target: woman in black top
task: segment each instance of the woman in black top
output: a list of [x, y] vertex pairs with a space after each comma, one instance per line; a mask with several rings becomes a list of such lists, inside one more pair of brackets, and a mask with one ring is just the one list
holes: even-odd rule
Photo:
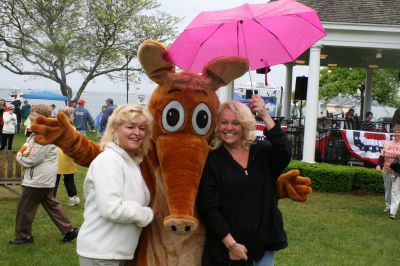
[[354, 109], [352, 108], [350, 108], [348, 112], [345, 115], [345, 122], [344, 129], [353, 130], [359, 130], [360, 128], [360, 122], [358, 117], [354, 115]]
[[282, 216], [277, 206], [278, 202], [277, 179], [290, 161], [291, 155], [288, 140], [280, 129], [280, 125], [275, 123], [266, 110], [263, 99], [259, 96], [253, 95], [250, 105], [251, 110], [258, 113], [262, 118], [266, 126], [264, 133], [268, 142], [255, 142], [255, 119], [248, 107], [241, 103], [233, 101], [229, 101], [222, 104], [218, 113], [217, 122], [217, 130], [213, 149], [208, 156], [201, 181], [197, 198], [197, 206], [200, 216], [206, 227], [206, 242], [203, 257], [202, 264], [207, 266], [234, 265], [251, 265], [255, 262], [259, 265], [274, 265], [274, 251], [287, 247], [287, 240], [283, 225]]

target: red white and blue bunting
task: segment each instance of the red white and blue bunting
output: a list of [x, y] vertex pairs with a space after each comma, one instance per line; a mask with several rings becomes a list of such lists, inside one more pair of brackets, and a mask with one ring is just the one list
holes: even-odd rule
[[388, 133], [380, 133], [364, 131], [346, 130], [340, 130], [343, 139], [348, 150], [353, 157], [360, 160], [368, 161], [372, 163], [376, 164], [382, 150], [385, 142], [392, 140], [392, 134]]

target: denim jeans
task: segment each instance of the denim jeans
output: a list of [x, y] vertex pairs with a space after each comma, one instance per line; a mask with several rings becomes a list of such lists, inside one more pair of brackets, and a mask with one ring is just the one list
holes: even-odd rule
[[266, 251], [261, 259], [254, 264], [255, 263], [248, 263], [247, 266], [274, 266], [274, 251]]

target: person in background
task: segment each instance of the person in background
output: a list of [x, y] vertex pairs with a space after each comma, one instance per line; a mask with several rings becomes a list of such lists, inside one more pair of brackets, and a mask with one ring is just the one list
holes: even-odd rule
[[147, 207], [150, 202], [150, 193], [140, 171], [139, 164], [150, 147], [152, 117], [140, 107], [133, 105], [123, 107], [118, 107], [110, 117], [100, 145], [105, 150], [93, 160], [87, 172], [84, 183], [84, 192], [86, 200], [84, 212], [84, 220], [77, 241], [77, 251], [81, 266], [94, 265], [124, 265], [124, 261], [133, 259], [142, 228], [148, 225], [153, 219], [154, 214], [151, 208]]
[[29, 118], [31, 106], [26, 99], [25, 101], [24, 99], [24, 104], [21, 109], [21, 124], [24, 125], [26, 131], [25, 122], [28, 118]]
[[399, 205], [400, 199], [400, 173], [393, 171], [390, 167], [390, 165], [396, 157], [400, 156], [400, 125], [394, 125], [393, 131], [394, 139], [391, 141], [385, 143], [380, 155], [376, 169], [377, 170], [382, 172], [384, 182], [385, 194], [385, 205], [384, 212], [389, 212], [389, 217], [392, 219], [396, 219], [397, 210]]
[[25, 130], [25, 132], [24, 133], [26, 137], [28, 137], [32, 134], [31, 127], [31, 121], [29, 117], [25, 120], [24, 124]]
[[92, 117], [90, 113], [84, 106], [86, 102], [84, 99], [79, 99], [78, 102], [78, 106], [75, 110], [75, 116], [74, 125], [77, 130], [85, 136], [86, 136], [87, 132], [87, 125], [89, 124], [90, 127], [93, 131], [94, 127], [94, 122]]
[[361, 129], [361, 130], [366, 131], [372, 131], [372, 132], [376, 130], [375, 125], [372, 121], [373, 117], [373, 113], [369, 111], [365, 113], [365, 118], [362, 124]]
[[354, 113], [354, 109], [352, 108], [351, 107], [345, 115], [345, 122], [344, 129], [355, 130], [359, 130], [360, 128], [360, 124], [359, 119]]
[[2, 130], [2, 135], [1, 146], [0, 150], [4, 150], [7, 146], [7, 150], [12, 150], [12, 146], [15, 132], [16, 132], [17, 121], [17, 117], [16, 116], [13, 112], [14, 112], [14, 105], [10, 104], [8, 107], [8, 111], [4, 112], [3, 115], [3, 120], [4, 124]]
[[[369, 111], [365, 113], [365, 117], [363, 122], [361, 126], [361, 130], [366, 131], [372, 132], [376, 131], [376, 129], [375, 125], [372, 121], [373, 117], [373, 113]], [[364, 159], [363, 163], [364, 167], [371, 168], [376, 168], [376, 164], [368, 161], [365, 161]]]
[[[204, 222], [206, 230], [206, 239], [202, 261], [202, 265], [274, 265], [274, 252], [288, 246], [281, 213], [278, 207], [278, 196], [277, 179], [291, 160], [291, 152], [289, 142], [279, 125], [275, 123], [266, 110], [264, 101], [259, 95], [253, 95], [249, 105], [251, 110], [242, 103], [234, 101], [228, 101], [221, 104], [216, 118], [217, 122], [216, 133], [212, 144], [212, 148], [205, 163], [197, 197], [197, 208], [200, 219]], [[264, 134], [268, 142], [255, 140], [256, 119], [250, 111], [257, 112], [265, 124]]]
[[69, 107], [74, 108], [78, 107], [77, 106], [77, 102], [78, 101], [74, 100], [70, 102]]
[[103, 105], [101, 110], [98, 114], [95, 119], [95, 121], [94, 125], [97, 131], [97, 136], [100, 137], [101, 137], [100, 131], [101, 127], [101, 125], [100, 125], [104, 114], [107, 108], [107, 106]]
[[[400, 107], [396, 109], [392, 118], [392, 129], [393, 129], [395, 125], [400, 125]], [[392, 131], [393, 133], [393, 130]]]
[[[57, 171], [57, 147], [51, 144], [47, 145], [41, 145], [36, 143], [34, 139], [35, 134], [31, 134], [27, 139], [26, 143], [22, 146], [16, 157], [17, 162], [25, 168], [22, 184], [21, 183], [22, 190], [17, 209], [15, 231], [15, 238], [9, 241], [9, 244], [16, 245], [33, 243], [32, 226], [38, 207], [41, 204], [63, 235], [62, 242], [69, 242], [76, 238], [78, 234], [78, 229], [74, 227], [59, 202], [53, 196], [53, 191], [55, 184], [55, 178]], [[38, 115], [42, 115], [49, 118], [51, 114], [51, 107], [44, 105], [36, 105], [31, 108], [30, 120], [33, 124]]]
[[6, 103], [4, 99], [0, 99], [0, 144], [2, 140], [2, 131], [4, 123], [3, 118], [3, 114], [8, 111], [8, 109], [6, 105]]
[[[69, 198], [68, 201], [68, 206], [74, 206], [80, 204], [80, 199], [77, 194], [77, 190], [74, 178], [74, 174], [77, 172], [77, 168], [72, 158], [64, 154], [62, 150], [58, 147], [58, 167], [55, 186], [53, 195], [55, 199], [62, 174], [64, 177], [64, 184]], [[73, 124], [74, 120], [74, 108], [68, 107], [59, 108], [59, 112], [65, 113], [69, 121]]]
[[56, 112], [56, 107], [53, 103], [51, 106], [51, 117], [55, 118], [57, 113]]
[[106, 110], [103, 115], [103, 117], [100, 124], [100, 135], [102, 136], [107, 125], [107, 122], [110, 115], [111, 117], [111, 115], [116, 107], [114, 104], [113, 99], [109, 98], [107, 99], [106, 100], [106, 106], [107, 106]]
[[21, 121], [22, 117], [21, 110], [21, 101], [19, 99], [15, 99], [12, 103], [13, 106], [14, 104], [14, 113], [16, 116], [17, 120], [16, 129], [16, 133], [19, 133], [21, 128]]

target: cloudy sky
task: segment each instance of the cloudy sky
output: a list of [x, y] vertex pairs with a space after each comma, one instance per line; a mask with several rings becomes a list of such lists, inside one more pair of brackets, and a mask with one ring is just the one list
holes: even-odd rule
[[[178, 27], [181, 32], [187, 26], [194, 17], [202, 11], [223, 9], [237, 6], [246, 3], [264, 3], [268, 1], [254, 0], [245, 1], [243, 0], [199, 0], [195, 1], [181, 0], [157, 0], [161, 5], [160, 9], [173, 15], [184, 18]], [[0, 69], [0, 88], [20, 88], [24, 89], [31, 88], [36, 90], [49, 89], [57, 89], [58, 85], [50, 80], [34, 78], [26, 76], [21, 76], [12, 74], [7, 71]], [[88, 85], [88, 91], [94, 91], [98, 90], [105, 91], [112, 91], [123, 92], [126, 87], [125, 81], [117, 82], [111, 82], [104, 78], [99, 78]], [[271, 71], [268, 75], [268, 81], [277, 87], [284, 86], [285, 78], [285, 68], [283, 65], [273, 66]], [[308, 67], [294, 67], [293, 76], [308, 75]], [[69, 80], [73, 88], [77, 88], [81, 84], [82, 80], [79, 76], [75, 76]], [[251, 78], [253, 82], [264, 82], [264, 76], [255, 73], [251, 72]], [[141, 85], [130, 84], [131, 88], [142, 87], [150, 87], [154, 86], [150, 81], [146, 81]], [[236, 82], [239, 83], [247, 83], [250, 79], [249, 74], [246, 74]]]

